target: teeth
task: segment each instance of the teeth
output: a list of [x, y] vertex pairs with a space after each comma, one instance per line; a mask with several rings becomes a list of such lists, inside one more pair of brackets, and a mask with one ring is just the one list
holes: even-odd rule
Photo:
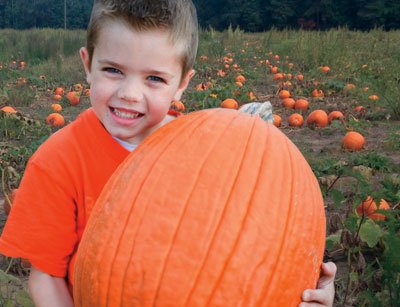
[[122, 118], [128, 119], [132, 119], [137, 118], [140, 114], [141, 113], [136, 113], [126, 112], [119, 110], [118, 110], [114, 108], [113, 112], [118, 116]]

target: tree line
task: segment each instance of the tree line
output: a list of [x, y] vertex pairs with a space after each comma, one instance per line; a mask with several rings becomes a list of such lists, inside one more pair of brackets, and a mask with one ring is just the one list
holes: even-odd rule
[[[229, 27], [239, 27], [246, 31], [264, 31], [272, 28], [313, 29], [326, 29], [340, 27], [346, 27], [350, 29], [367, 30], [380, 26], [386, 30], [400, 29], [400, 0], [394, 0], [258, 0], [193, 0], [197, 8], [200, 25], [204, 28], [212, 27], [217, 30], [223, 30]], [[18, 29], [51, 27], [53, 28], [82, 29], [87, 27], [93, 0], [0, 0], [0, 28], [14, 28]]]

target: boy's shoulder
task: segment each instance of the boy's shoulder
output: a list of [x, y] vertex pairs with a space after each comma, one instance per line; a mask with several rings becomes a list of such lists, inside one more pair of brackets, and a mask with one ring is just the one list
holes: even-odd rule
[[90, 108], [81, 113], [77, 118], [67, 125], [54, 133], [41, 145], [31, 158], [32, 160], [39, 159], [47, 159], [47, 157], [52, 157], [60, 155], [64, 156], [70, 154], [75, 150], [84, 147], [86, 142], [95, 136], [96, 134], [102, 127], [97, 117], [92, 109]]

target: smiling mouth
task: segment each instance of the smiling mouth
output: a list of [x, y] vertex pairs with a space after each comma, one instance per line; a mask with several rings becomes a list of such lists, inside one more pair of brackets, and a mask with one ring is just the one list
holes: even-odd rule
[[132, 111], [123, 110], [110, 107], [111, 112], [117, 116], [124, 119], [135, 119], [139, 117], [143, 116], [143, 114], [138, 112]]

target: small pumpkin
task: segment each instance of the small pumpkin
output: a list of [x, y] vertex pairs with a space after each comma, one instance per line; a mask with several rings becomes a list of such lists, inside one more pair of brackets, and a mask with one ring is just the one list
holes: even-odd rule
[[323, 90], [318, 89], [314, 89], [311, 94], [312, 97], [317, 98], [322, 98], [324, 97], [324, 93]]
[[53, 99], [56, 101], [61, 101], [62, 100], [62, 96], [58, 94], [54, 94], [56, 95], [53, 95]]
[[331, 124], [333, 120], [343, 120], [344, 118], [344, 116], [342, 112], [340, 111], [334, 111], [330, 112], [328, 116], [328, 120], [329, 124]]
[[282, 73], [278, 73], [274, 74], [273, 80], [278, 81], [283, 79], [284, 78], [284, 74]]
[[57, 113], [50, 113], [46, 118], [46, 124], [50, 125], [52, 127], [60, 127], [64, 125], [65, 124], [65, 120], [63, 116], [61, 114]]
[[330, 71], [330, 67], [328, 66], [323, 66], [320, 68], [323, 73], [328, 73]]
[[61, 97], [64, 93], [64, 89], [62, 87], [58, 87], [54, 90], [54, 94], [56, 95], [60, 95]]
[[299, 151], [289, 139], [275, 127], [254, 116], [232, 110], [216, 108], [192, 113], [172, 121], [151, 134], [120, 166], [105, 186], [92, 212], [78, 249], [75, 265], [74, 286], [74, 306], [238, 306], [298, 306], [303, 289], [316, 287], [325, 244], [325, 217], [322, 197], [318, 183], [311, 169]]
[[236, 75], [235, 81], [238, 82], [243, 83], [247, 80], [246, 79], [243, 75], [238, 75], [237, 77]]
[[280, 127], [281, 125], [282, 120], [281, 116], [277, 115], [278, 114], [273, 114], [273, 123], [276, 127]]
[[81, 92], [83, 89], [83, 85], [80, 83], [78, 83], [73, 86], [74, 90], [74, 91], [79, 92]]
[[274, 74], [278, 73], [279, 69], [278, 71], [278, 67], [274, 66], [272, 67], [271, 68], [271, 72]]
[[52, 110], [55, 112], [61, 112], [62, 110], [62, 106], [60, 105], [61, 104], [55, 103], [51, 105]]
[[345, 149], [352, 151], [358, 151], [362, 149], [365, 144], [365, 139], [363, 135], [355, 131], [351, 131], [347, 132], [342, 141], [342, 147]]
[[9, 106], [5, 106], [1, 108], [1, 111], [5, 113], [14, 114], [18, 112], [13, 108], [14, 107]]
[[365, 108], [361, 105], [359, 105], [355, 107], [354, 110], [355, 113], [363, 113], [365, 112]]
[[75, 91], [71, 91], [66, 94], [66, 98], [67, 98], [71, 105], [75, 106], [76, 105], [80, 102], [80, 92]]
[[251, 91], [246, 94], [249, 96], [250, 101], [252, 101], [256, 100], [256, 98], [255, 94]]
[[343, 89], [345, 92], [351, 91], [352, 90], [356, 88], [356, 86], [354, 84], [350, 83], [349, 83], [345, 85]]
[[303, 125], [304, 121], [304, 119], [302, 115], [298, 113], [294, 113], [290, 115], [288, 119], [289, 126], [296, 127], [301, 127]]
[[280, 90], [279, 94], [279, 98], [281, 99], [285, 99], [290, 97], [291, 95], [289, 91], [287, 90]]
[[294, 106], [294, 109], [299, 110], [304, 110], [304, 111], [308, 109], [309, 108], [309, 104], [308, 100], [304, 99], [300, 98], [302, 99], [297, 99]]
[[323, 110], [314, 110], [309, 114], [307, 118], [306, 123], [308, 127], [314, 127], [323, 128], [327, 126], [328, 124], [328, 117], [327, 113]]
[[185, 110], [185, 106], [182, 101], [173, 101], [171, 104], [171, 108], [175, 110], [180, 111], [180, 112]]
[[238, 102], [234, 99], [230, 98], [226, 98], [228, 99], [223, 100], [220, 105], [221, 108], [238, 109]]
[[222, 70], [218, 70], [217, 73], [217, 75], [221, 77], [225, 77], [226, 73], [225, 71], [221, 69]]
[[294, 109], [295, 104], [295, 100], [292, 98], [286, 98], [282, 100], [282, 104], [285, 108], [290, 109]]

